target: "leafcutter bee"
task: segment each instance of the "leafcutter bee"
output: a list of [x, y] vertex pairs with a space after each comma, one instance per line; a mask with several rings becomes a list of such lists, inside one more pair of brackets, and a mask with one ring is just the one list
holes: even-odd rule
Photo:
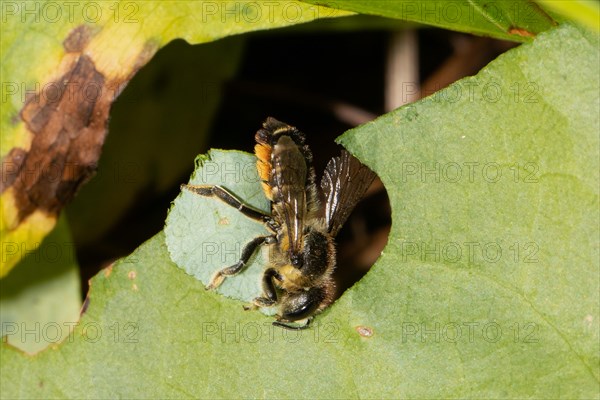
[[332, 302], [335, 287], [331, 276], [336, 263], [334, 238], [356, 204], [373, 181], [375, 174], [346, 151], [329, 161], [319, 186], [317, 186], [311, 151], [305, 142], [305, 135], [295, 128], [269, 117], [256, 134], [255, 152], [257, 159], [257, 168], [264, 193], [271, 203], [271, 214], [267, 215], [247, 205], [224, 187], [212, 185], [181, 185], [185, 189], [202, 196], [215, 197], [236, 208], [246, 216], [264, 224], [272, 234], [255, 238], [243, 247], [241, 257], [238, 262], [215, 273], [207, 289], [217, 288], [227, 277], [239, 273], [248, 262], [253, 253], [262, 245], [270, 246], [269, 261], [262, 278], [262, 296], [254, 298], [252, 308], [279, 306], [274, 325], [290, 329], [303, 329], [309, 326], [314, 314], [322, 310]]

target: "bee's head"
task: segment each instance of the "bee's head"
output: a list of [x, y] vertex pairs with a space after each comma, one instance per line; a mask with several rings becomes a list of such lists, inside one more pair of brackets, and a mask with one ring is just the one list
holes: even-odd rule
[[295, 292], [285, 292], [281, 299], [280, 311], [279, 315], [281, 320], [291, 322], [304, 319], [312, 315], [321, 308], [327, 305], [329, 297], [327, 288], [325, 286], [311, 287], [307, 290], [302, 290]]

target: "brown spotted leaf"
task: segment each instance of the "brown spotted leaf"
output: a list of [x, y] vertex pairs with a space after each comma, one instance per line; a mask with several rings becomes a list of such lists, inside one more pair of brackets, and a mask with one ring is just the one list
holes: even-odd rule
[[[3, 2], [1, 31], [2, 49], [0, 72], [3, 78], [3, 106], [0, 113], [2, 176], [0, 184], [2, 217], [0, 221], [0, 232], [5, 243], [16, 243], [36, 247], [53, 226], [62, 207], [73, 198], [80, 186], [93, 177], [107, 132], [107, 123], [111, 105], [128, 81], [164, 45], [177, 37], [192, 43], [203, 43], [242, 32], [279, 27], [342, 14], [334, 10], [288, 1], [269, 3], [212, 2], [204, 1], [166, 2], [127, 1], [123, 2], [31, 3]], [[0, 276], [4, 276], [23, 256], [18, 252], [8, 257], [2, 257]], [[290, 7], [298, 12], [290, 14]]]

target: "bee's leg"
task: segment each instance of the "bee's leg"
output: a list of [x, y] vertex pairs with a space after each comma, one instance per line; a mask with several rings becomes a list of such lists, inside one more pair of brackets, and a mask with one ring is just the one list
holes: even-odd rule
[[274, 321], [272, 324], [275, 326], [281, 327], [290, 330], [300, 330], [307, 329], [312, 321], [313, 317], [309, 317], [304, 325], [290, 325], [280, 321]]
[[273, 268], [268, 268], [263, 275], [263, 280], [262, 284], [263, 288], [263, 295], [260, 297], [256, 297], [253, 302], [255, 306], [260, 307], [270, 307], [274, 305], [278, 302], [274, 279], [282, 281], [281, 275]]
[[247, 263], [252, 255], [258, 247], [266, 243], [271, 243], [275, 240], [274, 236], [260, 236], [255, 238], [244, 246], [240, 260], [235, 264], [229, 267], [222, 269], [215, 273], [210, 283], [206, 288], [208, 290], [216, 288], [221, 285], [225, 278], [239, 273]]
[[270, 226], [272, 219], [270, 216], [245, 204], [231, 193], [222, 187], [217, 185], [194, 185], [182, 184], [180, 189], [186, 189], [196, 194], [207, 197], [216, 197], [231, 206], [237, 209], [246, 216], [257, 221], [265, 223]]

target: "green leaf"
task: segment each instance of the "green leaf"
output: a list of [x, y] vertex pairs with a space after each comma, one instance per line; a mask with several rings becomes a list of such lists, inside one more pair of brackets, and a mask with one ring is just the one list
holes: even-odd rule
[[61, 218], [56, 227], [36, 250], [23, 246], [19, 248], [17, 243], [3, 242], [3, 252], [21, 251], [27, 254], [23, 259], [19, 268], [0, 282], [0, 313], [1, 333], [10, 344], [28, 353], [36, 353], [51, 344], [59, 343], [68, 336], [70, 331], [77, 323], [81, 306], [80, 281], [73, 243], [66, 220]]
[[[318, 318], [310, 331], [291, 332], [271, 326], [272, 317], [242, 310], [241, 302], [204, 290], [201, 282], [183, 272], [170, 259], [163, 232], [92, 280], [89, 306], [70, 342], [28, 358], [4, 343], [0, 349], [3, 368], [1, 383], [4, 397], [69, 398], [145, 397], [258, 398], [594, 398], [599, 396], [599, 271], [598, 133], [599, 125], [598, 38], [565, 25], [501, 56], [474, 77], [460, 81], [432, 97], [395, 111], [343, 135], [341, 142], [379, 174], [385, 184], [392, 203], [393, 223], [388, 245], [372, 270]], [[228, 217], [232, 240], [243, 243], [248, 233], [233, 229], [245, 217], [225, 214], [217, 200], [200, 207], [183, 193], [175, 205], [179, 239], [197, 243], [211, 242], [221, 216]], [[259, 208], [257, 183], [232, 182], [226, 174], [220, 181]], [[235, 171], [253, 159], [247, 155], [212, 151], [211, 157]], [[212, 216], [212, 224], [198, 226], [193, 238], [184, 238], [185, 224], [196, 221], [195, 212]], [[198, 169], [193, 180], [199, 180], [205, 169]], [[247, 275], [232, 279], [246, 281]]]
[[[255, 237], [270, 234], [263, 225], [247, 218], [242, 218], [236, 209], [212, 198], [203, 197], [183, 189], [181, 193], [175, 200], [167, 219], [165, 228], [166, 242], [173, 261], [191, 275], [207, 285], [216, 271], [236, 263], [239, 259], [243, 246]], [[247, 204], [266, 213], [270, 213], [270, 205], [262, 190], [256, 168], [256, 158], [252, 155], [240, 152], [227, 152], [212, 150], [207, 157], [200, 156], [196, 161], [197, 168], [189, 183], [193, 185], [217, 184], [223, 186]], [[264, 266], [268, 258], [267, 249], [263, 247], [250, 261], [243, 275], [245, 279], [228, 279], [218, 288], [219, 292], [230, 297], [248, 302], [261, 294], [260, 280]]]
[[333, 8], [367, 14], [399, 19], [479, 35], [521, 42], [526, 41], [540, 33], [553, 27], [558, 23], [541, 8], [533, 2], [526, 0], [476, 0], [464, 1], [428, 0], [413, 1], [381, 0], [374, 1], [364, 0], [302, 0], [309, 3], [329, 6]]

